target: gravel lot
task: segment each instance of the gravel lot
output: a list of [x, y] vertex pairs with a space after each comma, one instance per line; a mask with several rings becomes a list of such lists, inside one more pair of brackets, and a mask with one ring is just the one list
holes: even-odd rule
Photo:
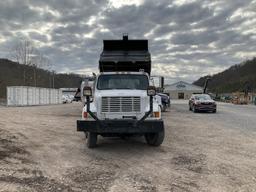
[[116, 192], [133, 191], [175, 191], [179, 192], [202, 191], [256, 191], [256, 106], [237, 106], [230, 104], [219, 104], [217, 114], [188, 112], [187, 101], [173, 101], [171, 110], [163, 114], [166, 130], [166, 137], [162, 146], [157, 148], [146, 145], [144, 139], [139, 137], [126, 140], [111, 138], [99, 139], [99, 146], [93, 150], [85, 148], [84, 134], [76, 132], [76, 120], [80, 118], [80, 103], [49, 106], [0, 108], [0, 191], [111, 191]]

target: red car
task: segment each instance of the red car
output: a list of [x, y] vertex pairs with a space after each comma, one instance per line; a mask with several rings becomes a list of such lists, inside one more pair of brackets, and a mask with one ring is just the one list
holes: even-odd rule
[[214, 113], [216, 113], [217, 107], [216, 102], [207, 94], [192, 94], [191, 98], [189, 100], [189, 110], [192, 110], [193, 112], [206, 111], [210, 111]]

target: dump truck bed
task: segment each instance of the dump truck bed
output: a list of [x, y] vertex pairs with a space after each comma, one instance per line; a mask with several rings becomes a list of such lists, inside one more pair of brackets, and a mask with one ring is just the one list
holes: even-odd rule
[[148, 41], [146, 40], [128, 40], [128, 37], [124, 36], [122, 40], [104, 40], [103, 43], [103, 50], [100, 56], [99, 64], [99, 68], [100, 72], [104, 72], [127, 71], [139, 71], [143, 70], [149, 74], [150, 74], [151, 70], [151, 58], [150, 54], [148, 50]]

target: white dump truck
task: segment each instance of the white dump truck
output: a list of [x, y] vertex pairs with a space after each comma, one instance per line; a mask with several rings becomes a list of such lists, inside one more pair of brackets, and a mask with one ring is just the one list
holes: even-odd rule
[[164, 123], [161, 117], [161, 110], [157, 101], [154, 97], [156, 93], [155, 87], [149, 85], [150, 74], [151, 70], [151, 57], [148, 48], [148, 40], [131, 40], [125, 35], [122, 40], [103, 40], [103, 50], [100, 56], [99, 67], [100, 72], [97, 76], [93, 86], [85, 86], [81, 92], [86, 99], [85, 105], [82, 112], [82, 119], [77, 121], [77, 131], [85, 132], [87, 147], [92, 148], [96, 146], [98, 134], [104, 137], [124, 137], [138, 135], [144, 136], [147, 143], [152, 146], [157, 146], [161, 145], [164, 139]]

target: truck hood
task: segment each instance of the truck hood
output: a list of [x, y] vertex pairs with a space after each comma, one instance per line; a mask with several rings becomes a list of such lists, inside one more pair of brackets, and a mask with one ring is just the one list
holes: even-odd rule
[[131, 97], [147, 97], [147, 91], [145, 90], [138, 90], [122, 89], [112, 89], [110, 90], [98, 90], [95, 92], [95, 96], [98, 97], [128, 97], [126, 96]]

